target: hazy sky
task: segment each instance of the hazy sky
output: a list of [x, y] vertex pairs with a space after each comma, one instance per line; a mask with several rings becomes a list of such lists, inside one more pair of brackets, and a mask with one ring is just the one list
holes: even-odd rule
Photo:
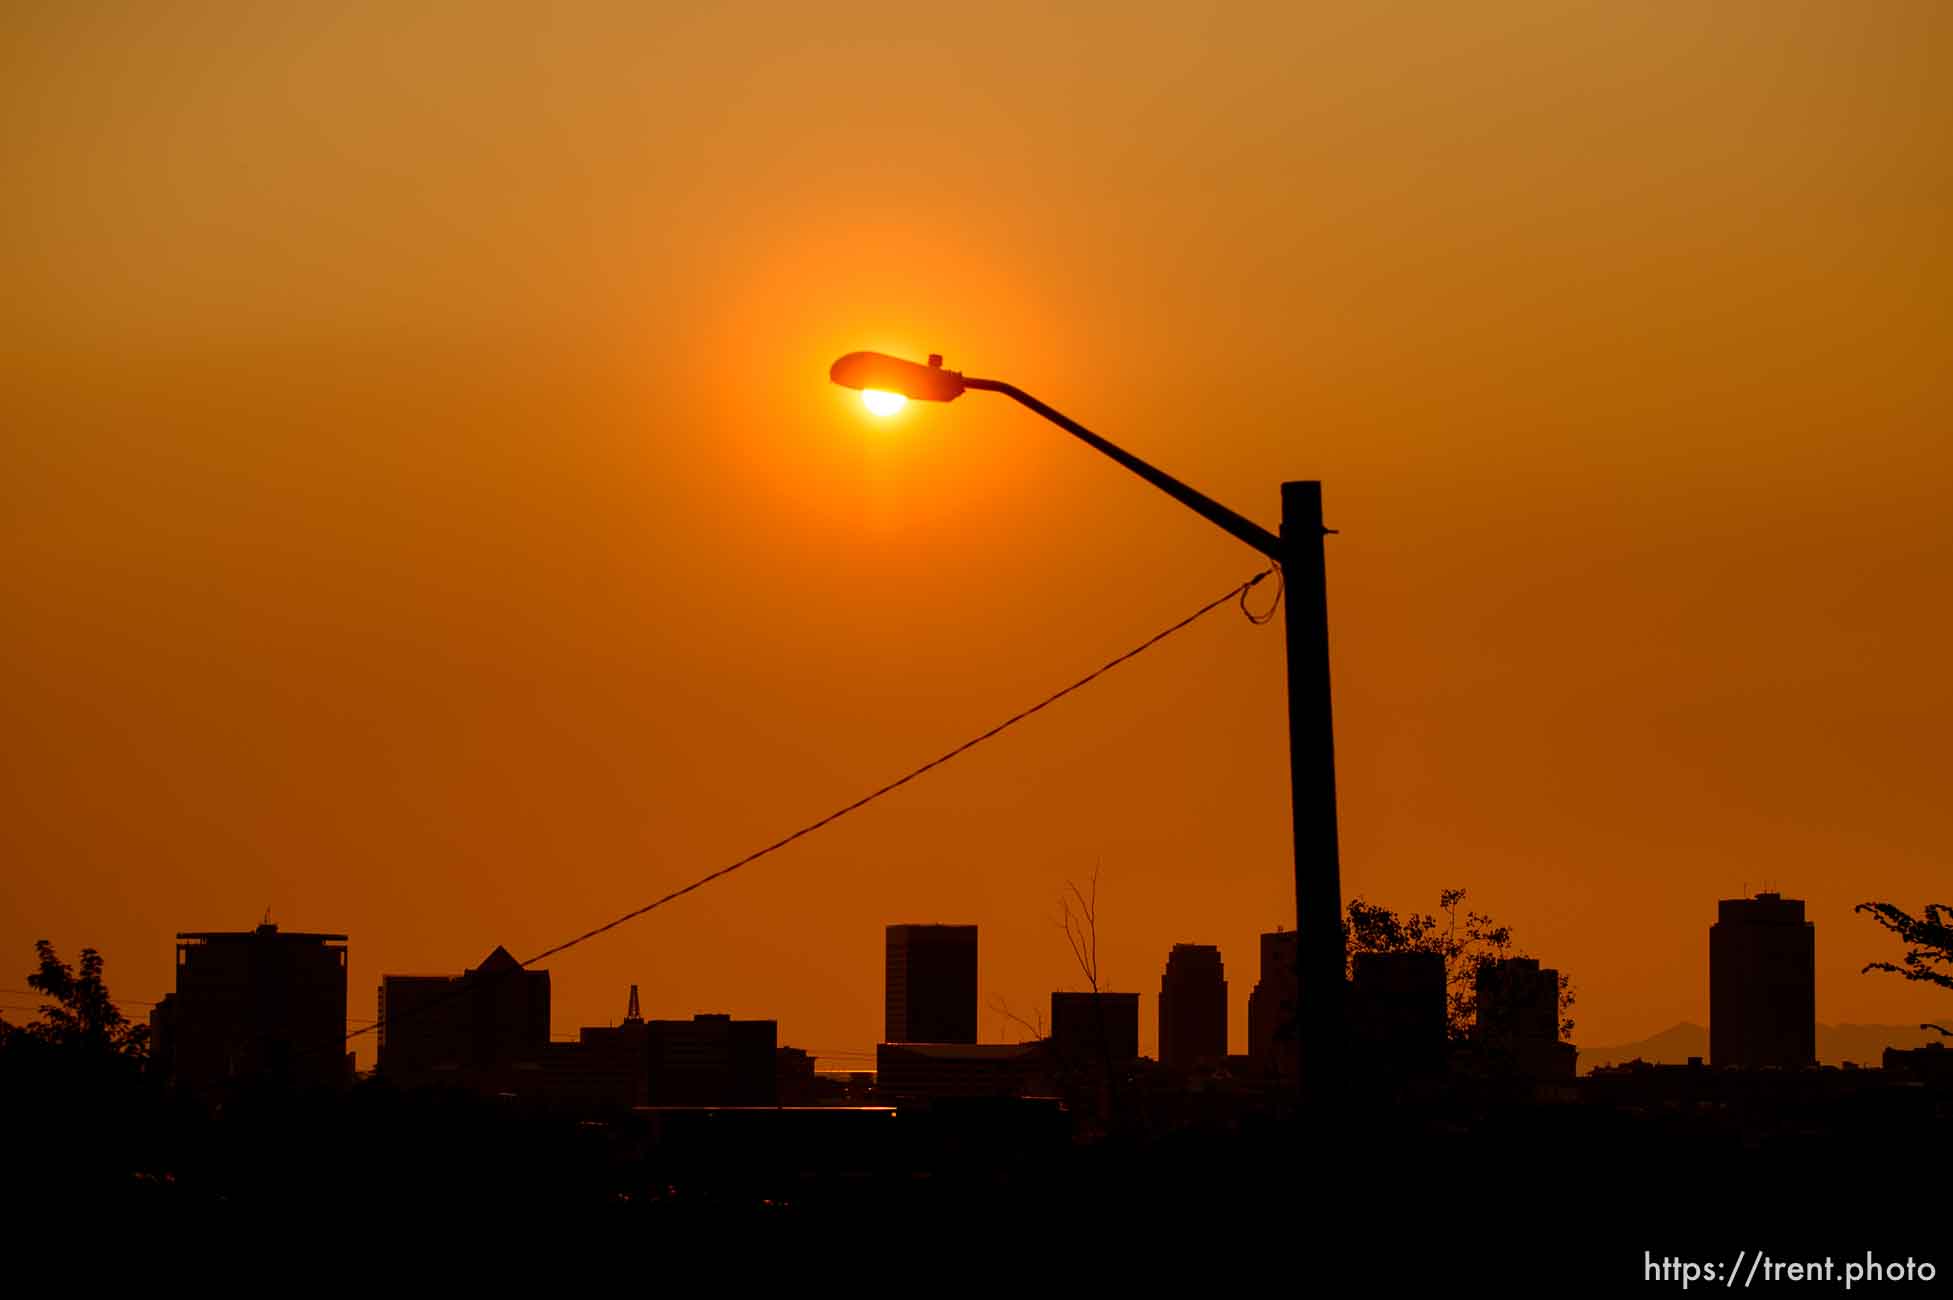
[[[1346, 893], [1423, 910], [1454, 884], [1577, 982], [1578, 1042], [1613, 1043], [1707, 1014], [1707, 930], [1718, 899], [1769, 886], [1808, 900], [1817, 927], [1819, 1019], [1907, 1023], [1953, 1010], [1946, 995], [1857, 969], [1898, 949], [1853, 903], [1949, 901], [1953, 318], [1952, 8], [1938, 2], [1192, 5], [13, 4], [0, 57], [7, 200], [0, 267], [0, 987], [23, 988], [35, 938], [104, 950], [114, 991], [152, 1000], [170, 988], [173, 932], [255, 924], [350, 932], [352, 1014], [369, 1018], [380, 973], [458, 971], [501, 943], [523, 958], [752, 850], [990, 725], [1254, 573], [1259, 557], [1013, 405], [981, 394], [877, 423], [824, 374], [839, 352], [880, 347], [1015, 381], [1270, 526], [1283, 478], [1325, 479]], [[842, 1061], [880, 1036], [883, 925], [899, 920], [979, 923], [984, 1037], [1016, 1039], [992, 999], [1027, 1017], [1079, 978], [1055, 919], [1063, 882], [1099, 871], [1108, 983], [1142, 991], [1142, 1047], [1171, 942], [1222, 945], [1239, 1050], [1260, 931], [1293, 924], [1281, 632], [1223, 611], [1033, 722], [835, 828], [552, 962], [557, 1033], [619, 1017], [633, 981], [650, 1015], [778, 1016], [782, 1039]]]

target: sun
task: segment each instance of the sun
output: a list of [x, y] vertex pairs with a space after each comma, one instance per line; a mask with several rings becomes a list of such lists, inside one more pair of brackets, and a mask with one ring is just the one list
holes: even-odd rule
[[863, 403], [870, 412], [879, 416], [891, 416], [903, 408], [908, 398], [903, 394], [873, 389], [862, 389], [861, 396]]

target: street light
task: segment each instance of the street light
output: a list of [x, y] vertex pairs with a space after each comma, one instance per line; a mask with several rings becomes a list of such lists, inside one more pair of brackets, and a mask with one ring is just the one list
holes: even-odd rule
[[970, 390], [1001, 393], [1049, 420], [1158, 488], [1281, 566], [1285, 586], [1287, 674], [1298, 952], [1297, 1026], [1304, 1092], [1320, 1098], [1339, 1094], [1347, 1077], [1344, 1029], [1345, 944], [1342, 923], [1329, 661], [1321, 486], [1319, 480], [1282, 483], [1282, 524], [1279, 537], [1096, 434], [1013, 385], [943, 369], [941, 356], [931, 355], [926, 365], [871, 352], [854, 352], [839, 358], [829, 370], [832, 381], [844, 387], [927, 401], [950, 401]]

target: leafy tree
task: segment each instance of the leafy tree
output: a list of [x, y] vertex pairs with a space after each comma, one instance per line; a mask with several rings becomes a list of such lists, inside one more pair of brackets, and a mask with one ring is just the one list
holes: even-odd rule
[[[1876, 922], [1899, 937], [1908, 947], [1901, 964], [1884, 961], [1867, 963], [1860, 972], [1880, 971], [1899, 974], [1908, 980], [1925, 982], [1953, 990], [1953, 905], [1929, 903], [1917, 917], [1888, 902], [1864, 902], [1853, 910], [1871, 915]], [[1953, 1032], [1940, 1025], [1924, 1025], [1944, 1035]]]
[[106, 1055], [140, 1062], [148, 1055], [149, 1027], [130, 1023], [111, 999], [103, 978], [103, 959], [95, 948], [82, 949], [79, 970], [62, 961], [47, 939], [35, 943], [40, 967], [27, 977], [29, 986], [47, 996], [37, 1020], [18, 1027], [0, 1021], [0, 1040], [10, 1045], [18, 1041], [76, 1053]]
[[45, 939], [35, 945], [39, 966], [27, 976], [29, 985], [42, 996], [38, 1016], [22, 1025], [0, 1025], [0, 1112], [15, 1120], [0, 1168], [0, 1201], [15, 1193], [31, 1196], [36, 1204], [101, 1206], [112, 1197], [139, 1195], [162, 1186], [178, 1133], [156, 1081], [145, 1068], [149, 1044], [149, 1027], [129, 1023], [114, 1002], [104, 981], [102, 956], [92, 948], [83, 949], [77, 966], [66, 963]]
[[[1444, 959], [1447, 985], [1447, 1028], [1455, 1042], [1469, 1039], [1476, 1021], [1478, 971], [1501, 959], [1528, 955], [1517, 948], [1509, 928], [1478, 912], [1460, 910], [1467, 894], [1462, 888], [1441, 890], [1438, 914], [1398, 913], [1353, 897], [1347, 904], [1346, 948], [1352, 974], [1356, 953], [1435, 952]], [[1575, 1025], [1570, 1013], [1575, 999], [1569, 974], [1559, 973], [1558, 1004], [1561, 1038], [1570, 1038]]]

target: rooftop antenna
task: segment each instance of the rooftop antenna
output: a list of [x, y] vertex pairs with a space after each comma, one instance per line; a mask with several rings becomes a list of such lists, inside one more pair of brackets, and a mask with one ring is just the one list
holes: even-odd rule
[[641, 1021], [638, 986], [634, 982], [630, 987], [627, 1014], [626, 1019], [627, 1023]]

